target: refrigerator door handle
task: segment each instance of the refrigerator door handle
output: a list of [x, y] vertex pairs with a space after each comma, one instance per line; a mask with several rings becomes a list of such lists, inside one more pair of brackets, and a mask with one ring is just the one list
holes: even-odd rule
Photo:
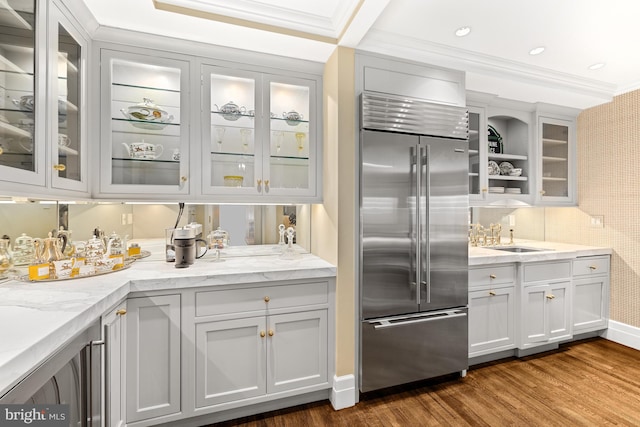
[[416, 304], [420, 305], [421, 295], [421, 236], [420, 206], [421, 182], [419, 178], [421, 169], [421, 148], [418, 152], [418, 146], [410, 147], [411, 165], [411, 173], [412, 175], [410, 180], [412, 187], [415, 185], [411, 190], [414, 200], [415, 206], [413, 214], [414, 216], [410, 223], [413, 229], [412, 238], [412, 248], [414, 248], [414, 259], [410, 261], [412, 265], [413, 270], [412, 274], [415, 278], [415, 282], [411, 282], [411, 285], [416, 287]]
[[468, 316], [466, 312], [458, 310], [449, 310], [435, 313], [431, 313], [427, 315], [418, 317], [392, 318], [372, 320], [367, 322], [374, 325], [374, 329], [381, 329], [420, 323]]
[[[424, 218], [424, 220], [419, 222], [421, 228], [424, 228], [424, 237], [421, 230], [420, 237], [420, 261], [418, 270], [420, 271], [420, 279], [418, 289], [425, 285], [426, 297], [426, 303], [431, 303], [430, 296], [431, 296], [430, 287], [430, 218], [429, 214], [430, 210], [430, 146], [426, 144], [426, 147], [420, 149], [421, 169], [422, 177], [419, 181], [422, 188], [420, 194], [420, 219]], [[424, 207], [421, 203], [424, 198]], [[424, 172], [422, 169], [424, 165]]]

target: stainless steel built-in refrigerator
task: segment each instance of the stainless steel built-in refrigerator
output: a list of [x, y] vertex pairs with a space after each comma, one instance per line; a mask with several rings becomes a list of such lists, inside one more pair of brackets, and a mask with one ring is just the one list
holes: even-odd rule
[[468, 366], [468, 316], [468, 122], [466, 109], [399, 97], [365, 92], [362, 96], [361, 111], [361, 174], [360, 178], [361, 258], [360, 284], [361, 310], [360, 390], [364, 392], [456, 372], [465, 373]]

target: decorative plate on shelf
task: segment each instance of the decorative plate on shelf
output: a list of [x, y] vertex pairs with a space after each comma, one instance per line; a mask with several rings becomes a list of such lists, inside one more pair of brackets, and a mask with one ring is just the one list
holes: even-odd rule
[[514, 169], [514, 166], [509, 162], [504, 161], [506, 162], [501, 162], [499, 166], [500, 174], [509, 176], [508, 175], [510, 174], [510, 171]]
[[500, 168], [496, 162], [494, 161], [489, 161], [488, 164], [488, 174], [491, 175], [500, 175]]

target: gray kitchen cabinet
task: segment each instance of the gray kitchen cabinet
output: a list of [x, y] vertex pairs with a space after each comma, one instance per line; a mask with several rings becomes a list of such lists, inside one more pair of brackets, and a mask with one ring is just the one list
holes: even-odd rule
[[549, 115], [543, 115], [539, 113], [537, 118], [538, 124], [538, 135], [537, 142], [538, 146], [537, 165], [537, 184], [536, 205], [576, 205], [576, 169], [575, 165], [576, 153], [576, 141], [575, 118], [560, 119]]
[[104, 340], [105, 344], [104, 353], [104, 412], [105, 426], [112, 427], [121, 427], [125, 425], [125, 392], [124, 388], [125, 380], [124, 374], [125, 368], [126, 347], [125, 338], [125, 329], [126, 301], [119, 304], [105, 313], [102, 317], [102, 325], [104, 333]]
[[[94, 74], [99, 75], [99, 100], [93, 113], [99, 124], [100, 155], [95, 158], [100, 167], [99, 183], [93, 188], [96, 198], [167, 201], [167, 197], [180, 196], [182, 200], [249, 203], [308, 203], [322, 201], [322, 96], [322, 75], [307, 71], [312, 67], [303, 61], [289, 60], [286, 65], [271, 58], [262, 58], [262, 64], [230, 62], [234, 56], [244, 56], [225, 48], [222, 55], [226, 60], [190, 54], [194, 50], [191, 42], [174, 42], [185, 54], [171, 52], [156, 38], [144, 36], [148, 46], [114, 44], [103, 41], [95, 42]], [[277, 63], [280, 68], [270, 68], [269, 62]]]
[[573, 260], [573, 334], [602, 330], [607, 328], [609, 313], [609, 291], [610, 285], [609, 268], [610, 259], [609, 255], [579, 258]]
[[6, 194], [24, 195], [86, 197], [89, 193], [87, 139], [87, 68], [90, 37], [60, 1], [33, 0], [20, 3], [18, 13], [12, 7], [13, 3], [1, 2], [0, 13], [6, 20], [1, 28], [0, 57], [0, 78], [2, 82], [0, 102], [0, 180], [5, 181], [3, 188]]
[[95, 74], [100, 76], [100, 115], [97, 120], [100, 125], [100, 177], [96, 195], [106, 198], [136, 197], [147, 198], [174, 196], [188, 196], [192, 190], [191, 175], [189, 150], [190, 138], [190, 91], [189, 86], [190, 58], [159, 51], [128, 49], [115, 50], [99, 45], [96, 54], [99, 58], [99, 68]]
[[515, 276], [516, 269], [515, 264], [476, 268], [470, 268], [469, 273], [469, 358], [515, 348], [516, 341], [515, 310], [516, 305]]
[[520, 270], [521, 277], [520, 302], [520, 338], [518, 348], [525, 349], [536, 346], [560, 341], [571, 338], [573, 334], [572, 321], [572, 303], [571, 260], [566, 261], [546, 262], [523, 264]]
[[168, 295], [130, 298], [127, 302], [126, 329], [125, 385], [126, 401], [126, 424], [156, 418], [180, 412], [181, 406], [181, 331], [180, 327], [181, 303], [181, 295]]
[[221, 411], [243, 400], [249, 403], [274, 399], [289, 395], [330, 388], [330, 375], [333, 371], [333, 334], [329, 334], [333, 305], [329, 298], [332, 293], [330, 282], [322, 280], [303, 283], [286, 283], [267, 286], [237, 286], [232, 289], [210, 290], [196, 293], [194, 318], [195, 326], [195, 357], [194, 380], [196, 393], [195, 406], [198, 411], [206, 409]]
[[218, 196], [216, 200], [245, 202], [247, 197], [262, 201], [273, 200], [287, 201], [291, 198], [300, 201], [320, 201], [320, 182], [317, 178], [319, 154], [319, 131], [321, 120], [321, 112], [318, 107], [320, 80], [319, 76], [301, 76], [283, 71], [265, 73], [258, 68], [247, 65], [240, 69], [227, 67], [222, 64], [207, 64], [202, 66], [203, 96], [202, 134], [202, 193]]

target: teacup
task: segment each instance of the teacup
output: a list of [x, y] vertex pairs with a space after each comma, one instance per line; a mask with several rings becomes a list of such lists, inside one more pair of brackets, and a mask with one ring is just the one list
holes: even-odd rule
[[123, 143], [123, 145], [127, 150], [130, 157], [134, 159], [148, 159], [152, 160], [160, 157], [163, 152], [163, 146], [160, 144], [153, 144], [142, 141], [143, 142], [133, 142], [129, 144]]
[[71, 259], [52, 261], [54, 267], [55, 275], [57, 279], [64, 279], [70, 277], [74, 267], [75, 263], [75, 258], [71, 258]]
[[68, 147], [70, 144], [70, 138], [65, 134], [58, 134], [58, 145], [61, 147]]

